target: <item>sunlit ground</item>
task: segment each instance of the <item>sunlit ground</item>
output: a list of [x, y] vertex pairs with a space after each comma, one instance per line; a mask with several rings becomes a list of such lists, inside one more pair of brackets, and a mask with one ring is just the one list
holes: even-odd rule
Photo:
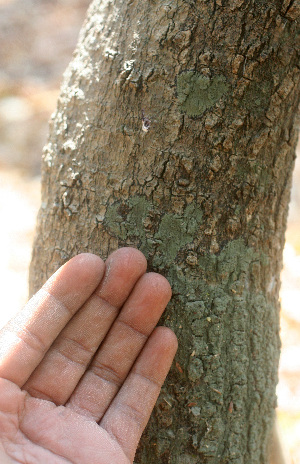
[[0, 276], [1, 288], [0, 299], [1, 303], [0, 318], [0, 325], [2, 325], [16, 312], [26, 303], [27, 295], [28, 268], [31, 254], [31, 249], [36, 217], [39, 201], [40, 179], [25, 178], [21, 174], [14, 170], [0, 170], [0, 215], [1, 219], [0, 236]]
[[291, 200], [288, 226], [286, 236], [286, 244], [284, 252], [284, 269], [282, 273], [281, 303], [282, 307], [281, 316], [281, 332], [282, 346], [279, 376], [280, 381], [277, 388], [278, 402], [278, 416], [282, 433], [286, 447], [289, 451], [292, 459], [292, 464], [300, 464], [300, 194], [300, 170], [299, 147], [298, 149], [298, 157], [294, 174], [294, 181]]

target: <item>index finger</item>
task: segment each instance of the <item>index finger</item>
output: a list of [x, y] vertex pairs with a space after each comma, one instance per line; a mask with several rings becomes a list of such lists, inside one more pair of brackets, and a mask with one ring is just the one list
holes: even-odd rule
[[12, 381], [21, 387], [26, 381], [40, 362], [51, 345], [66, 324], [98, 286], [104, 274], [105, 265], [102, 259], [92, 254], [87, 253], [75, 256], [59, 269], [29, 301], [21, 311], [0, 331], [0, 377]]

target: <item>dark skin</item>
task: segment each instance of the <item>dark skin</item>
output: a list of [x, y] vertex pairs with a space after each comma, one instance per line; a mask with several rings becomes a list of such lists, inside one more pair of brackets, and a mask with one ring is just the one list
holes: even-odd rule
[[170, 285], [164, 277], [155, 273], [146, 273], [146, 258], [137, 250], [130, 247], [116, 250], [104, 263], [97, 255], [81, 254], [71, 259], [54, 274], [37, 294], [25, 307], [0, 333], [0, 464], [132, 464], [139, 440], [148, 420], [177, 349], [176, 335], [167, 327], [155, 327], [171, 296]]

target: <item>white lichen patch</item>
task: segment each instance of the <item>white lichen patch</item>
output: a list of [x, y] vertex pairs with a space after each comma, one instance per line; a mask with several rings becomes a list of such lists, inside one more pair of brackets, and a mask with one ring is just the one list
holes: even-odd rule
[[118, 50], [115, 50], [111, 48], [107, 47], [104, 52], [104, 54], [105, 58], [112, 59], [113, 59], [119, 54]]
[[63, 149], [66, 151], [72, 151], [76, 150], [76, 144], [73, 139], [70, 139], [66, 141], [63, 145]]
[[123, 67], [125, 71], [132, 70], [134, 65], [135, 60], [128, 60], [124, 62]]

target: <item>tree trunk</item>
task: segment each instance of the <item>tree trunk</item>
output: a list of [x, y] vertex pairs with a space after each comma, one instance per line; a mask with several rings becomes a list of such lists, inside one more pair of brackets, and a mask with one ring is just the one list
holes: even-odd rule
[[32, 294], [64, 262], [79, 252], [93, 252], [104, 257], [120, 246], [135, 246], [145, 253], [151, 269], [164, 274], [171, 283], [174, 294], [163, 321], [178, 334], [180, 349], [134, 461], [145, 464], [226, 464], [262, 464], [268, 462], [269, 444], [276, 402], [275, 390], [279, 352], [279, 306], [278, 297], [286, 221], [296, 141], [295, 118], [299, 98], [296, 18], [300, 11], [299, 1], [189, 0], [140, 2], [136, 0], [95, 0], [90, 7], [73, 60], [65, 74], [57, 109], [52, 119], [49, 140], [43, 156], [42, 198], [30, 276]]

